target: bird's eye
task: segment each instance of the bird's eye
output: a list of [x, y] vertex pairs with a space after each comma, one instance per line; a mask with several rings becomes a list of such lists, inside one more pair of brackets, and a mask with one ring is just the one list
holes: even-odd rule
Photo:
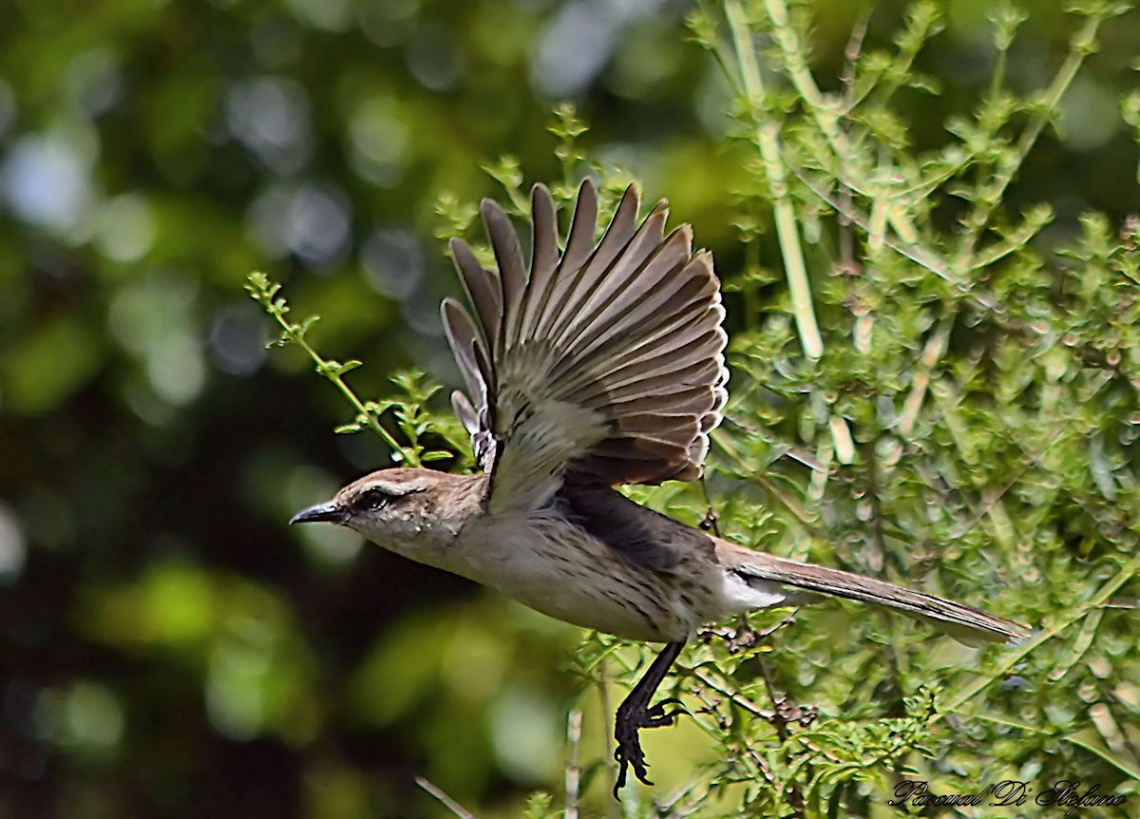
[[388, 494], [381, 489], [377, 488], [373, 488], [363, 493], [359, 498], [356, 505], [363, 510], [372, 511], [378, 510], [387, 504], [391, 498]]

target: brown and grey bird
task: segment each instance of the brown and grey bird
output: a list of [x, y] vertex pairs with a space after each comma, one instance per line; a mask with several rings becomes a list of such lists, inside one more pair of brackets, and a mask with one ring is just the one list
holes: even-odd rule
[[682, 648], [701, 626], [749, 611], [806, 604], [826, 594], [886, 607], [923, 620], [967, 641], [1005, 641], [1023, 634], [1021, 626], [979, 610], [877, 580], [743, 548], [645, 508], [618, 493], [614, 486], [697, 479], [726, 400], [724, 311], [710, 253], [691, 251], [691, 230], [686, 224], [665, 235], [666, 207], [662, 201], [639, 223], [639, 192], [628, 187], [600, 242], [596, 240], [598, 203], [594, 186], [587, 180], [580, 189], [564, 249], [560, 244], [555, 203], [545, 186], [534, 187], [529, 272], [517, 234], [504, 210], [487, 200], [481, 209], [498, 271], [486, 270], [463, 241], [453, 240], [451, 250], [474, 312], [447, 298], [442, 306], [445, 331], [469, 392], [453, 394], [454, 409], [470, 433], [482, 475], [458, 475], [408, 468], [380, 470], [344, 487], [333, 500], [300, 512], [291, 522], [325, 521], [344, 525], [399, 555], [473, 579], [556, 619], [633, 640], [666, 643], [662, 652], [617, 711], [615, 733], [620, 770], [615, 792], [624, 784], [627, 768], [648, 783], [638, 730], [672, 723], [674, 712], [650, 700]]

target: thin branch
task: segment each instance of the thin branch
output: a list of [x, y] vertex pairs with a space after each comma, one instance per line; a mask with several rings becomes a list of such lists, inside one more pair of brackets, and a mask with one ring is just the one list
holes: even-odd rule
[[1140, 556], [1126, 562], [1116, 576], [1110, 580], [1088, 601], [1058, 615], [1054, 623], [1006, 654], [992, 672], [980, 676], [948, 697], [940, 712], [932, 717], [931, 722], [935, 722], [946, 714], [957, 714], [971, 700], [995, 682], [1012, 671], [1041, 645], [1065, 631], [1090, 614], [1103, 608], [1116, 592], [1140, 572]]
[[[608, 682], [608, 660], [613, 656], [612, 652], [604, 656], [599, 663], [599, 673], [597, 681], [602, 718], [602, 723], [607, 729], [602, 731], [603, 747], [603, 762], [608, 775], [612, 780], [616, 780], [617, 774], [617, 763], [614, 753], [615, 747], [612, 733], [609, 728], [612, 713]], [[607, 800], [607, 812], [610, 817], [616, 817], [620, 815], [620, 804], [613, 800]]]
[[475, 819], [475, 815], [467, 811], [447, 794], [424, 777], [415, 777], [416, 784], [451, 811], [453, 814], [461, 819]]
[[746, 94], [756, 126], [756, 138], [771, 191], [777, 232], [792, 301], [794, 316], [805, 354], [812, 359], [821, 358], [824, 348], [812, 301], [811, 289], [799, 237], [795, 212], [787, 184], [787, 169], [782, 158], [778, 135], [780, 126], [773, 118], [760, 118], [764, 90], [750, 29], [739, 0], [725, 0], [725, 8]]
[[1005, 192], [1020, 169], [1052, 115], [1056, 112], [1061, 99], [1076, 77], [1084, 61], [1092, 51], [1098, 29], [1105, 18], [1100, 16], [1090, 16], [1074, 38], [1068, 55], [1046, 92], [1038, 113], [1032, 117], [1017, 142], [1017, 161], [1005, 163], [995, 178], [986, 196], [978, 199], [972, 211], [965, 221], [967, 229], [962, 238], [956, 258], [955, 270], [964, 271], [973, 266], [969, 262], [982, 233], [998, 205], [1002, 202]]
[[828, 104], [811, 74], [805, 50], [791, 25], [788, 9], [783, 0], [765, 0], [764, 5], [772, 24], [773, 36], [782, 53], [789, 78], [814, 118], [817, 126], [827, 139], [838, 161], [846, 162], [850, 154], [850, 148], [846, 135], [839, 126], [839, 113], [836, 106]]
[[[916, 243], [909, 243], [885, 233], [883, 240], [885, 246], [948, 282], [958, 284], [959, 280], [948, 264], [936, 251]], [[795, 167], [791, 167], [792, 173], [819, 198], [831, 207], [840, 215], [870, 234], [871, 228], [871, 220], [869, 216], [865, 216], [852, 206], [847, 206], [830, 192], [816, 184], [806, 173]], [[968, 289], [963, 285], [959, 285], [965, 293]]]
[[275, 297], [281, 286], [271, 281], [263, 273], [254, 273], [249, 276], [246, 286], [252, 297], [261, 304], [282, 329], [283, 340], [300, 347], [314, 363], [316, 371], [332, 383], [357, 412], [356, 423], [365, 425], [381, 438], [394, 454], [398, 454], [407, 465], [417, 467], [421, 465], [414, 449], [401, 446], [379, 422], [377, 412], [362, 401], [343, 379], [342, 375], [360, 364], [355, 361], [341, 363], [324, 359], [307, 341], [306, 336], [308, 330], [316, 320], [315, 316], [299, 324], [293, 324], [286, 317], [290, 309], [284, 297]]
[[572, 708], [567, 719], [567, 738], [568, 744], [567, 763], [565, 771], [566, 803], [564, 819], [578, 819], [579, 812], [581, 768], [579, 762], [579, 757], [582, 722], [582, 712], [580, 708]]

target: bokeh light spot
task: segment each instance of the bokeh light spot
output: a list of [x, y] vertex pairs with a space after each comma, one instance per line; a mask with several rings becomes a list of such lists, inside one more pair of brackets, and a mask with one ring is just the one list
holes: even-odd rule
[[374, 97], [361, 104], [353, 113], [349, 123], [350, 160], [356, 172], [375, 184], [388, 187], [397, 184], [401, 179], [408, 160], [410, 136], [410, 128], [407, 122], [407, 114], [395, 100], [387, 97]]
[[399, 300], [407, 299], [421, 284], [424, 274], [423, 253], [416, 235], [409, 230], [397, 227], [389, 227], [377, 230], [367, 239], [362, 250], [362, 262], [367, 280], [376, 292], [384, 296]]
[[491, 720], [491, 739], [496, 756], [505, 773], [521, 783], [534, 783], [544, 781], [557, 770], [562, 744], [560, 710], [545, 692], [519, 685], [512, 685], [503, 691], [492, 707]]
[[1111, 91], [1086, 77], [1078, 77], [1062, 99], [1062, 107], [1064, 115], [1061, 133], [1066, 144], [1078, 151], [1090, 151], [1103, 147], [1118, 131], [1123, 123], [1119, 115], [1116, 97]]
[[312, 267], [319, 268], [340, 260], [347, 254], [350, 240], [351, 216], [347, 199], [339, 189], [331, 186], [308, 184], [298, 188], [275, 186], [270, 188], [259, 197], [250, 210], [249, 222], [253, 235], [268, 255], [277, 258], [291, 251]]
[[149, 349], [146, 364], [147, 377], [158, 396], [175, 405], [185, 405], [195, 399], [205, 384], [206, 368], [198, 341], [188, 333], [172, 333], [162, 337]]
[[0, 584], [12, 581], [18, 576], [24, 564], [26, 557], [26, 544], [21, 525], [13, 509], [0, 502]]
[[225, 372], [236, 375], [249, 375], [256, 371], [265, 360], [267, 352], [265, 347], [268, 337], [264, 313], [259, 309], [245, 300], [222, 307], [217, 313], [210, 334], [210, 343], [217, 365]]
[[76, 228], [86, 215], [93, 197], [89, 165], [73, 143], [61, 137], [50, 136], [28, 136], [18, 140], [0, 168], [0, 189], [14, 212], [24, 221], [63, 233]]
[[112, 49], [100, 47], [79, 54], [70, 61], [66, 70], [65, 85], [72, 105], [91, 119], [110, 110], [120, 98], [122, 87], [120, 60]]
[[100, 206], [95, 221], [96, 242], [101, 252], [107, 257], [115, 261], [126, 263], [138, 261], [152, 248], [156, 237], [156, 223], [149, 205], [143, 196], [136, 194], [124, 194], [111, 199]]
[[349, 0], [286, 0], [286, 4], [299, 20], [315, 28], [330, 31], [342, 31], [346, 28], [349, 18], [350, 4]]
[[293, 80], [274, 76], [263, 76], [236, 83], [227, 93], [225, 102], [226, 120], [231, 133], [252, 151], [271, 170], [280, 175], [291, 175], [305, 166], [311, 156], [313, 139], [308, 100], [304, 89]]

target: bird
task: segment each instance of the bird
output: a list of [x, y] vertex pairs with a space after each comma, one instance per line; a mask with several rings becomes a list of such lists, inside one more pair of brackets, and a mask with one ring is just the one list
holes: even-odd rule
[[966, 643], [1007, 642], [1026, 635], [1024, 626], [981, 610], [875, 579], [751, 549], [648, 509], [618, 491], [617, 486], [694, 480], [702, 476], [711, 434], [721, 421], [727, 398], [725, 313], [710, 251], [692, 249], [692, 228], [684, 224], [666, 233], [667, 203], [661, 200], [639, 221], [640, 195], [635, 184], [626, 188], [608, 225], [598, 240], [598, 191], [588, 176], [579, 187], [563, 246], [553, 195], [542, 183], [532, 187], [529, 262], [511, 218], [496, 201], [483, 200], [481, 212], [496, 268], [486, 269], [468, 244], [456, 237], [449, 246], [472, 311], [448, 297], [440, 305], [445, 333], [467, 390], [452, 393], [453, 409], [469, 433], [479, 473], [466, 475], [404, 466], [375, 471], [345, 486], [330, 500], [300, 511], [290, 523], [326, 522], [341, 525], [402, 556], [473, 580], [556, 619], [634, 641], [665, 645], [615, 713], [616, 798], [631, 768], [637, 780], [651, 785], [639, 731], [672, 724], [682, 709], [674, 699], [650, 703], [685, 644], [704, 626], [753, 611], [805, 605], [829, 596], [859, 601], [924, 620]]

